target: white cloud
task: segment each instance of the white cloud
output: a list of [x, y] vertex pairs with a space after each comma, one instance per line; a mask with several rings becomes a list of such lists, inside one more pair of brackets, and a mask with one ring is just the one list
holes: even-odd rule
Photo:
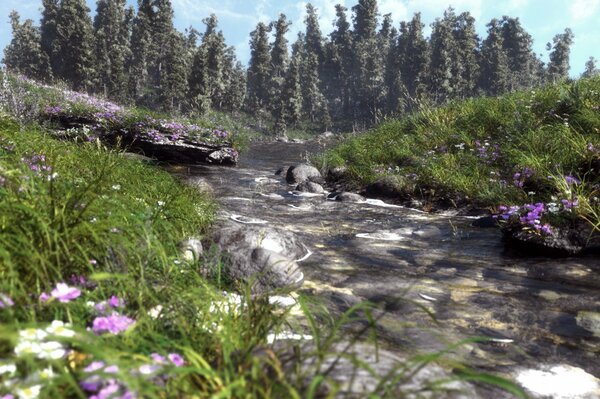
[[392, 14], [392, 18], [396, 27], [400, 21], [404, 21], [409, 19], [410, 17], [408, 9], [404, 1], [400, 0], [380, 0], [379, 5], [379, 11], [381, 15], [384, 15], [390, 13]]
[[479, 20], [482, 14], [482, 0], [408, 0], [408, 8], [411, 12], [428, 11], [439, 17], [441, 17], [446, 9], [451, 6], [459, 13], [468, 10], [475, 19]]
[[600, 0], [574, 0], [569, 9], [571, 17], [574, 22], [579, 22], [593, 16], [598, 9], [600, 5]]

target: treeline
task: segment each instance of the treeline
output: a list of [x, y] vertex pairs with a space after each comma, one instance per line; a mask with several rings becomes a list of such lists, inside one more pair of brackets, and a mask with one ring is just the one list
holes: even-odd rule
[[[283, 13], [271, 24], [259, 23], [250, 35], [251, 56], [247, 70], [237, 61], [234, 49], [227, 46], [215, 15], [205, 18], [203, 34], [191, 27], [181, 34], [174, 27], [171, 0], [138, 0], [137, 12], [126, 4], [126, 0], [98, 0], [94, 21], [84, 0], [43, 0], [43, 13], [39, 28], [30, 20], [21, 23], [17, 12], [11, 14], [13, 37], [5, 52], [4, 63], [8, 69], [42, 81], [65, 81], [76, 89], [97, 93], [118, 101], [171, 111], [203, 113], [211, 109], [228, 111], [245, 110], [259, 116], [272, 116], [274, 132], [285, 135], [286, 127], [308, 121], [327, 129], [335, 122], [375, 123], [385, 116], [406, 112], [422, 101], [438, 103], [484, 94], [496, 95], [509, 91], [532, 87], [568, 76], [570, 47], [574, 36], [569, 29], [555, 36], [548, 47], [550, 61], [546, 66], [532, 50], [532, 37], [523, 28], [518, 18], [503, 17], [489, 21], [487, 35], [482, 41], [475, 30], [475, 20], [468, 12], [459, 14], [449, 7], [432, 25], [430, 38], [425, 37], [423, 24], [419, 13], [396, 28], [389, 13], [379, 18], [376, 0], [361, 0], [350, 10], [340, 5], [336, 6], [335, 29], [326, 37], [321, 33], [316, 9], [308, 3], [304, 28], [290, 48], [287, 37], [291, 24]], [[585, 73], [596, 73], [595, 59], [590, 59]]]

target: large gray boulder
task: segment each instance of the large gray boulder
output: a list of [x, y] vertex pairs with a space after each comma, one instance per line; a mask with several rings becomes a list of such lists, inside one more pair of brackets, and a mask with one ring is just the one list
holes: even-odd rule
[[304, 276], [296, 261], [306, 255], [307, 249], [294, 235], [285, 230], [267, 226], [258, 226], [240, 225], [236, 223], [228, 223], [220, 228], [217, 228], [212, 239], [223, 256], [226, 276], [235, 281], [251, 283], [252, 293], [257, 294], [267, 293], [277, 289], [287, 289], [292, 290], [300, 287], [304, 281]]
[[286, 178], [287, 184], [299, 184], [306, 181], [310, 181], [318, 183], [322, 183], [324, 181], [322, 176], [318, 169], [312, 166], [305, 164], [301, 164], [292, 166], [287, 170]]

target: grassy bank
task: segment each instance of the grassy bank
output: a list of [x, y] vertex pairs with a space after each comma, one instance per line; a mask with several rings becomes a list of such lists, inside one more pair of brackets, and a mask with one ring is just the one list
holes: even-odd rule
[[421, 199], [431, 206], [459, 206], [468, 204], [502, 212], [507, 205], [544, 204], [546, 212], [554, 205], [562, 211], [587, 219], [596, 226], [600, 221], [600, 204], [597, 197], [600, 184], [600, 78], [593, 78], [570, 83], [563, 83], [533, 91], [516, 93], [498, 98], [482, 98], [453, 103], [441, 108], [425, 109], [403, 118], [386, 122], [368, 133], [351, 138], [315, 160], [324, 168], [345, 167], [344, 178], [353, 183], [365, 186], [383, 179], [388, 186], [393, 186], [396, 200]]
[[[351, 360], [357, 369], [371, 370], [350, 354], [335, 349], [346, 323], [371, 320], [369, 303], [358, 306], [335, 320], [319, 306], [300, 300], [304, 322], [288, 318], [286, 310], [276, 309], [266, 299], [224, 294], [219, 274], [207, 281], [202, 270], [222, 267], [209, 253], [204, 260], [187, 260], [178, 245], [186, 237], [201, 235], [209, 229], [216, 211], [214, 200], [183, 184], [159, 168], [103, 146], [88, 130], [74, 132], [86, 140], [58, 141], [43, 115], [51, 114], [100, 118], [110, 124], [112, 119], [148, 120], [149, 115], [68, 91], [36, 85], [24, 79], [11, 80], [0, 92], [0, 398], [200, 398], [313, 397], [327, 381], [332, 398], [338, 386], [327, 374], [326, 356]], [[381, 377], [373, 397], [399, 397], [398, 382], [411, 380], [412, 372], [439, 358], [439, 354], [432, 357], [414, 357]], [[286, 367], [270, 345], [270, 333], [288, 330], [311, 333], [314, 345], [306, 351], [292, 350], [295, 357]], [[522, 391], [499, 378], [467, 372], [455, 378], [490, 382], [522, 396]], [[163, 116], [150, 116], [158, 124], [179, 128]], [[441, 394], [444, 388], [435, 384], [425, 388]], [[346, 334], [344, 340], [352, 342], [361, 338]], [[303, 361], [313, 364], [309, 369], [299, 370]], [[368, 327], [365, 336], [375, 331]], [[243, 294], [245, 286], [236, 286]]]

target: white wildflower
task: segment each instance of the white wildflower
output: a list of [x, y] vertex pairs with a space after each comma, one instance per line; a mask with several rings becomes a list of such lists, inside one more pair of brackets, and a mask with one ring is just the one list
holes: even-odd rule
[[29, 387], [21, 389], [17, 389], [15, 393], [16, 393], [17, 397], [21, 399], [35, 399], [39, 397], [42, 387], [42, 385], [34, 385]]
[[46, 332], [51, 335], [56, 336], [69, 338], [74, 337], [75, 333], [71, 328], [70, 330], [70, 325], [63, 322], [59, 320], [54, 320], [50, 326], [46, 328]]
[[17, 370], [16, 365], [14, 364], [8, 363], [6, 364], [0, 364], [0, 375], [8, 374], [11, 376], [15, 374]]

